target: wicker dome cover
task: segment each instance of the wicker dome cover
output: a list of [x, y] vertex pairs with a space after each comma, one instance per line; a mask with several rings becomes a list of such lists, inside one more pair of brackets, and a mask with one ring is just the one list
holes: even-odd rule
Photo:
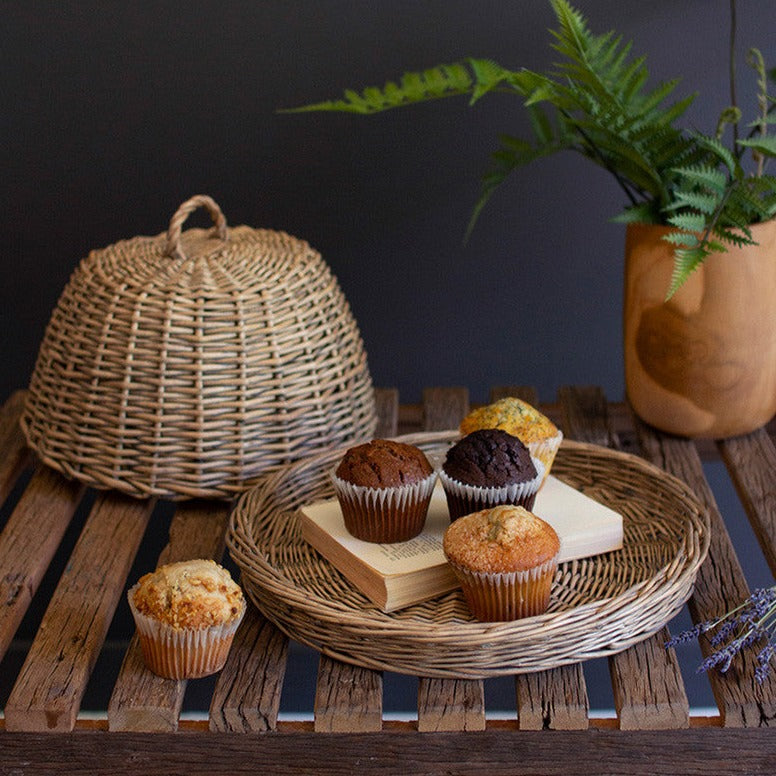
[[[200, 194], [184, 203], [173, 216], [167, 234], [129, 239], [91, 253], [81, 261], [64, 290], [47, 327], [30, 384], [22, 425], [28, 442], [46, 464], [97, 488], [114, 488], [136, 496], [228, 498], [254, 484], [260, 475], [317, 451], [373, 435], [376, 421], [373, 388], [360, 332], [341, 289], [320, 254], [303, 241], [281, 232], [228, 226], [219, 207], [211, 198]], [[215, 223], [211, 230], [181, 228], [188, 215], [204, 205]]]

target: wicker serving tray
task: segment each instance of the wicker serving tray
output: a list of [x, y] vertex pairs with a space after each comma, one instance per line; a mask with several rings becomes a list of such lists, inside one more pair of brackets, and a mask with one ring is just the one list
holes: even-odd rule
[[[334, 495], [327, 473], [345, 451], [338, 448], [288, 466], [271, 475], [241, 497], [230, 519], [228, 542], [234, 560], [241, 569], [244, 589], [259, 609], [287, 635], [334, 658], [370, 668], [437, 677], [481, 678], [540, 670], [615, 653], [653, 635], [678, 612], [691, 593], [697, 570], [705, 557], [709, 541], [708, 514], [684, 483], [637, 457], [593, 445], [564, 441], [552, 469], [555, 476], [624, 515], [624, 544], [622, 550], [562, 564], [555, 579], [550, 607], [545, 615], [506, 623], [481, 623], [473, 620], [458, 590], [396, 612], [385, 613], [376, 608], [302, 538], [295, 512], [303, 504]], [[458, 435], [455, 431], [408, 435], [400, 438], [437, 458]]]

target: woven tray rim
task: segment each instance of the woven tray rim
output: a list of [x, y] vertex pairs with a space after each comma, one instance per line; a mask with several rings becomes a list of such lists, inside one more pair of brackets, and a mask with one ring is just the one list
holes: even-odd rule
[[[482, 678], [544, 669], [619, 652], [659, 631], [681, 608], [691, 593], [697, 572], [709, 549], [709, 513], [685, 483], [637, 456], [586, 443], [564, 440], [557, 460], [586, 456], [627, 468], [678, 499], [685, 513], [684, 535], [677, 540], [680, 550], [651, 576], [615, 595], [596, 599], [569, 609], [555, 610], [536, 617], [504, 623], [483, 623], [474, 621], [436, 622], [423, 615], [416, 618], [406, 612], [386, 613], [368, 606], [357, 608], [351, 602], [325, 598], [289, 579], [258, 545], [252, 531], [262, 515], [262, 505], [293, 473], [330, 467], [346, 450], [346, 446], [304, 459], [270, 475], [240, 498], [231, 515], [227, 538], [230, 553], [242, 572], [242, 581], [248, 595], [268, 619], [289, 636], [332, 657], [369, 668], [440, 677]], [[537, 632], [551, 641], [572, 640], [580, 631], [586, 635], [579, 647], [557, 647], [536, 655], [520, 654], [526, 643], [535, 643]], [[406, 435], [396, 439], [426, 448], [447, 444], [459, 436], [457, 430]], [[392, 651], [405, 649], [406, 654], [386, 654], [380, 648], [390, 641]], [[492, 652], [494, 663], [482, 666]], [[310, 549], [300, 536], [297, 541], [312, 553]], [[432, 654], [442, 646], [444, 654]], [[423, 652], [431, 644], [429, 655]]]

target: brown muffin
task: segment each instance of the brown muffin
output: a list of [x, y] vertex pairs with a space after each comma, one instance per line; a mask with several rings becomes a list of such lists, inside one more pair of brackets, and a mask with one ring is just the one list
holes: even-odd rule
[[426, 478], [433, 472], [433, 468], [422, 451], [414, 446], [390, 440], [376, 439], [368, 443], [351, 448], [345, 453], [335, 472], [339, 478], [355, 485], [376, 488], [393, 487], [413, 483]]
[[443, 543], [444, 552], [460, 583], [467, 603], [475, 618], [482, 621], [503, 621], [538, 615], [546, 611], [550, 598], [551, 585], [556, 571], [560, 542], [556, 533], [550, 525], [523, 507], [503, 505], [466, 515], [452, 523], [445, 532]]
[[233, 640], [234, 634], [247, 608], [241, 589], [232, 579], [228, 571], [211, 560], [198, 559], [164, 565], [142, 577], [127, 594], [146, 663], [151, 670], [163, 677], [176, 679], [201, 677], [222, 669]]
[[467, 435], [448, 450], [440, 474], [448, 505], [451, 520], [475, 511], [500, 504], [516, 504], [531, 509], [543, 475], [543, 465], [531, 456], [527, 447], [520, 439], [500, 429], [482, 429]]
[[491, 404], [472, 410], [462, 421], [459, 428], [461, 434], [467, 435], [479, 429], [492, 428], [501, 429], [517, 437], [528, 446], [532, 456], [541, 460], [545, 468], [545, 478], [549, 473], [563, 438], [563, 434], [550, 419], [526, 402], [515, 397], [506, 397]]
[[348, 449], [334, 471], [333, 480], [347, 530], [355, 537], [369, 542], [390, 543], [406, 541], [418, 535], [423, 528], [436, 477], [436, 473], [423, 452], [415, 446], [391, 440], [378, 439]]

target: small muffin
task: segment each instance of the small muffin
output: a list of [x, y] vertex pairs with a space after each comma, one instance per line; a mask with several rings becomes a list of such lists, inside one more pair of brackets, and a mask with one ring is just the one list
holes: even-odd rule
[[437, 474], [423, 452], [415, 446], [391, 440], [377, 439], [370, 442], [348, 449], [336, 468], [332, 478], [347, 530], [358, 539], [378, 543], [392, 543], [406, 541], [418, 535], [423, 529]]
[[471, 512], [501, 504], [515, 504], [531, 509], [543, 477], [543, 466], [539, 460], [533, 458], [525, 444], [519, 439], [500, 429], [482, 429], [469, 434], [457, 442], [448, 450], [439, 476], [445, 492], [451, 521]]
[[538, 615], [546, 611], [549, 604], [552, 583], [557, 569], [560, 544], [557, 534], [549, 524], [522, 507], [504, 505], [466, 515], [452, 523], [446, 530], [443, 540], [444, 552], [460, 583], [468, 606], [476, 619], [482, 621], [505, 621]]
[[517, 437], [527, 445], [532, 456], [541, 460], [545, 468], [545, 479], [549, 473], [563, 438], [562, 432], [544, 415], [529, 404], [515, 397], [506, 397], [491, 404], [474, 410], [467, 415], [460, 424], [459, 431], [465, 435], [482, 428], [499, 428]]
[[145, 661], [149, 669], [161, 676], [173, 679], [197, 678], [214, 673], [223, 667], [237, 629], [245, 613], [246, 603], [241, 589], [232, 579], [228, 571], [213, 561], [199, 559], [163, 565], [154, 572], [145, 575], [128, 591], [128, 599], [135, 622]]

